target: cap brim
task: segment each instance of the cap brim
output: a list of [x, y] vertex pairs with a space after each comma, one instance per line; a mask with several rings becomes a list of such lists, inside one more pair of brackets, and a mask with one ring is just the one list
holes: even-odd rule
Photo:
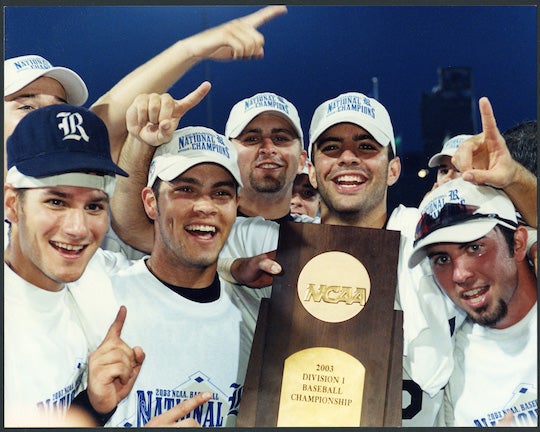
[[59, 82], [65, 90], [67, 103], [77, 106], [81, 106], [88, 100], [88, 90], [85, 83], [80, 76], [70, 69], [62, 67], [55, 67], [48, 69], [36, 69], [31, 71], [27, 71], [4, 89], [5, 96], [10, 95], [22, 89], [37, 79], [43, 76], [49, 77]]
[[215, 160], [209, 160], [208, 156], [194, 157], [185, 158], [185, 157], [177, 155], [170, 155], [159, 161], [159, 167], [154, 167], [154, 169], [158, 170], [157, 174], [150, 174], [148, 179], [147, 186], [151, 188], [157, 177], [165, 181], [169, 181], [173, 180], [177, 177], [196, 165], [207, 163], [217, 164], [227, 170], [233, 177], [239, 186], [242, 186], [242, 183], [239, 171], [233, 172], [227, 165]]
[[261, 108], [250, 112], [251, 115], [238, 124], [232, 129], [228, 131], [227, 138], [231, 139], [235, 139], [242, 133], [245, 128], [253, 119], [259, 115], [263, 114], [270, 114], [278, 116], [288, 121], [293, 128], [300, 139], [303, 139], [302, 131], [297, 128], [294, 123], [292, 119], [281, 111], [269, 109], [266, 106]]
[[17, 169], [23, 174], [37, 178], [71, 172], [77, 172], [98, 173], [128, 177], [129, 174], [113, 163], [111, 159], [104, 159], [92, 153], [76, 152], [66, 152], [62, 153], [57, 152], [39, 156], [24, 161], [16, 162]]
[[384, 147], [390, 145], [395, 155], [396, 153], [395, 144], [392, 139], [379, 129], [376, 125], [358, 121], [356, 115], [351, 115], [345, 111], [342, 115], [336, 114], [329, 120], [321, 124], [317, 130], [310, 136], [309, 153], [310, 160], [313, 152], [313, 145], [324, 132], [331, 127], [343, 123], [352, 123], [364, 129], [371, 134], [376, 141]]
[[437, 167], [440, 165], [440, 161], [444, 156], [448, 156], [452, 157], [455, 152], [455, 149], [454, 152], [450, 153], [443, 151], [432, 156], [429, 161], [428, 163], [428, 167], [432, 168]]
[[86, 102], [88, 98], [88, 91], [86, 85], [80, 76], [68, 68], [58, 67], [54, 67], [46, 71], [43, 75], [57, 80], [64, 87], [68, 103], [73, 105], [80, 106]]
[[428, 166], [428, 167], [432, 168], [440, 166], [439, 165], [440, 159], [441, 159], [443, 155], [440, 153], [434, 155], [429, 159]]
[[482, 237], [492, 230], [501, 221], [485, 218], [475, 219], [462, 222], [458, 224], [439, 229], [433, 232], [421, 240], [415, 245], [414, 250], [408, 261], [409, 268], [412, 268], [421, 262], [427, 255], [427, 247], [433, 244], [442, 243], [467, 243], [478, 239]]

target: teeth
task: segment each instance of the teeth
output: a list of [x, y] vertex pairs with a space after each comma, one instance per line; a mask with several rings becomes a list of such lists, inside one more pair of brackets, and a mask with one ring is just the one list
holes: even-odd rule
[[477, 304], [481, 303], [485, 298], [485, 293], [483, 293], [486, 289], [482, 287], [480, 288], [473, 289], [463, 293], [463, 298], [467, 301], [474, 305]]
[[476, 288], [478, 289], [475, 289], [468, 291], [463, 294], [463, 296], [468, 298], [476, 295], [483, 290], [480, 288]]
[[361, 183], [363, 182], [361, 178], [362, 177], [351, 175], [345, 175], [337, 178], [337, 182], [340, 183], [345, 183], [343, 182], [352, 183]]
[[267, 164], [263, 164], [259, 165], [259, 168], [266, 169], [271, 169], [279, 167], [278, 165], [269, 163], [265, 163]]
[[214, 226], [200, 225], [191, 225], [186, 227], [187, 230], [192, 231], [208, 232], [213, 233], [217, 230], [216, 229]]
[[83, 246], [78, 245], [73, 245], [57, 242], [52, 242], [56, 247], [64, 249], [71, 251], [80, 251], [85, 247]]
[[483, 298], [483, 296], [480, 297], [471, 299], [468, 299], [471, 304], [476, 304], [481, 302]]

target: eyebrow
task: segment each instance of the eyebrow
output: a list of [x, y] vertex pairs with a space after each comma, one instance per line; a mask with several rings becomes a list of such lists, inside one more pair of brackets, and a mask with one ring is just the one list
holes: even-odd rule
[[[271, 134], [282, 133], [287, 133], [293, 136], [298, 137], [297, 133], [293, 129], [285, 128], [272, 128], [270, 132]], [[257, 127], [255, 127], [243, 131], [240, 135], [239, 137], [249, 133], [258, 133], [262, 134], [262, 129]]]
[[[72, 199], [76, 194], [67, 193], [63, 192], [53, 189], [46, 189], [44, 193], [46, 194], [44, 195], [50, 195], [55, 196], [59, 198], [70, 199]], [[103, 193], [98, 196], [94, 197], [89, 200], [89, 202], [109, 202], [109, 198], [107, 194]]]
[[[372, 135], [367, 132], [366, 133], [358, 134], [354, 134], [353, 137], [353, 141], [355, 141], [372, 140], [373, 142], [381, 147], [384, 147], [379, 143], [378, 143]], [[317, 144], [319, 145], [329, 141], [333, 141], [342, 142], [347, 138], [336, 136], [331, 135], [324, 137], [317, 140]]]
[[222, 187], [229, 187], [233, 188], [235, 187], [235, 183], [234, 181], [230, 181], [226, 180], [228, 181], [223, 181], [214, 183], [212, 186], [213, 188]]
[[375, 139], [370, 133], [366, 131], [365, 133], [359, 134], [355, 134], [353, 138], [355, 140], [363, 140], [367, 139], [372, 140], [378, 143]]
[[[42, 94], [34, 93], [29, 93], [27, 94], [21, 94], [17, 96], [17, 97], [12, 100], [17, 101], [18, 101], [22, 99], [35, 99]], [[52, 96], [58, 101], [62, 103], [67, 104], [67, 100], [55, 95], [50, 95]]]
[[343, 137], [331, 136], [327, 136], [323, 138], [319, 138], [317, 141], [317, 145], [320, 145], [325, 143], [326, 142], [332, 141], [343, 142], [344, 140], [344, 138]]
[[[485, 236], [484, 236], [475, 240], [459, 244], [458, 249], [461, 250], [465, 249], [471, 245], [476, 243], [481, 240], [485, 238]], [[436, 250], [430, 253], [428, 251], [427, 256], [430, 258], [435, 255], [446, 254], [448, 253], [444, 251], [438, 251]]]
[[[179, 177], [176, 179], [168, 182], [166, 182], [173, 186], [180, 186], [183, 182], [191, 185], [203, 186], [202, 182], [196, 178], [190, 177]], [[216, 182], [211, 185], [212, 188], [223, 187], [230, 187], [234, 188], [236, 184], [233, 180], [225, 180]]]

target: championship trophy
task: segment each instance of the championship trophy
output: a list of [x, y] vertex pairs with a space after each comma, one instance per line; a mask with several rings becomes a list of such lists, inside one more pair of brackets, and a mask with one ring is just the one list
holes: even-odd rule
[[274, 278], [271, 298], [261, 302], [237, 423], [238, 427], [316, 427], [401, 426], [402, 361], [403, 347], [402, 312], [394, 310], [400, 233], [396, 231], [331, 225], [288, 222], [281, 225], [276, 260], [283, 267], [283, 274]]

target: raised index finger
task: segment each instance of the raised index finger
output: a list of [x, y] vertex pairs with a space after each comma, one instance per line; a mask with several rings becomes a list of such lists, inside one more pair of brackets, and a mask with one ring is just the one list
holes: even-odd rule
[[117, 314], [115, 319], [111, 325], [105, 337], [105, 341], [106, 340], [112, 337], [120, 337], [127, 313], [127, 310], [125, 306], [121, 306]]
[[250, 25], [256, 28], [276, 17], [287, 13], [287, 6], [268, 6], [266, 7], [246, 16], [241, 19]]
[[479, 101], [479, 108], [481, 116], [482, 128], [486, 138], [493, 138], [497, 137], [499, 133], [493, 111], [491, 104], [487, 97], [482, 97]]
[[207, 80], [198, 86], [198, 88], [193, 91], [182, 99], [176, 101], [173, 116], [177, 118], [181, 117], [188, 111], [201, 102], [208, 93], [210, 91], [211, 85]]

